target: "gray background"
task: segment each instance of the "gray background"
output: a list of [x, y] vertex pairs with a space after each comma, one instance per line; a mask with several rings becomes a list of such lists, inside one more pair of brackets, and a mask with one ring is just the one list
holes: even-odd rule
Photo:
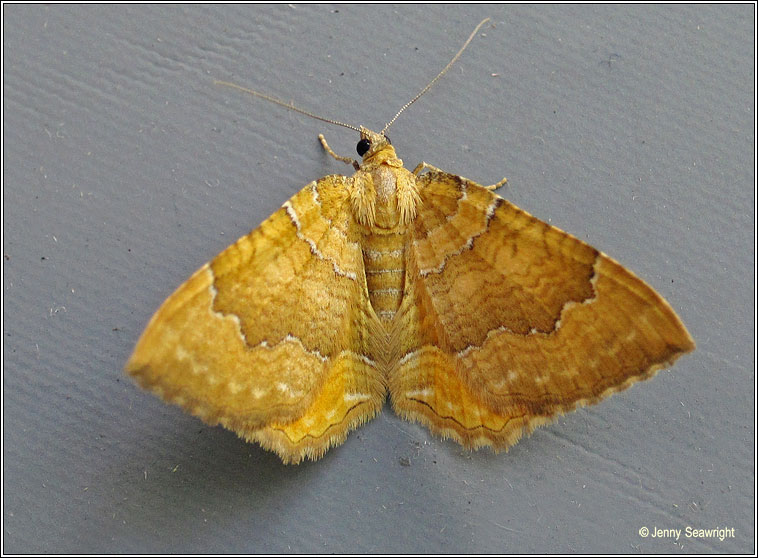
[[[54, 6], [4, 5], [4, 412], [4, 552], [754, 552], [754, 49], [753, 6], [450, 6], [416, 5]], [[385, 411], [320, 461], [295, 467], [219, 428], [211, 428], [135, 387], [121, 370], [145, 323], [164, 298], [203, 263], [255, 226], [310, 180], [350, 169], [324, 155], [315, 137], [322, 130], [339, 153], [353, 154], [357, 136], [212, 83], [214, 78], [237, 81], [330, 117], [378, 129], [443, 66], [484, 16], [493, 18], [452, 71], [393, 125], [390, 136], [408, 168], [422, 160], [486, 184], [508, 176], [500, 195], [612, 255], [642, 276], [671, 302], [698, 342], [698, 350], [655, 378], [540, 430], [505, 454], [471, 453]], [[680, 529], [734, 527], [734, 539], [642, 538], [640, 528]]]

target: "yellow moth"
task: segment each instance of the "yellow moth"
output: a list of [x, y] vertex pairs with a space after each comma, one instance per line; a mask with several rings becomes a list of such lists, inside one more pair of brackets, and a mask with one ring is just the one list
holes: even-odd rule
[[486, 21], [482, 21], [448, 65], [378, 133], [320, 117], [251, 90], [244, 91], [305, 114], [358, 131], [360, 162], [336, 155], [320, 137], [326, 151], [356, 168], [352, 176], [330, 175], [308, 184], [258, 227], [199, 269], [162, 304], [147, 326], [125, 368], [140, 384], [212, 425], [219, 424], [271, 450], [289, 464], [321, 457], [329, 448], [343, 442], [349, 431], [378, 414], [388, 393], [395, 412], [469, 448], [488, 446], [504, 450], [535, 428], [580, 405], [594, 403], [656, 373], [696, 346], [670, 305], [642, 280], [600, 251], [521, 210], [493, 192], [502, 182], [488, 187], [421, 162], [413, 171], [405, 169], [385, 133], [396, 117], [447, 72]]

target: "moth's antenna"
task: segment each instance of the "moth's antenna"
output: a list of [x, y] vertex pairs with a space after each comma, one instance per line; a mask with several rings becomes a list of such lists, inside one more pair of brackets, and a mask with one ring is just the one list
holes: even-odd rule
[[335, 120], [322, 117], [299, 108], [290, 103], [286, 103], [278, 99], [238, 85], [230, 82], [215, 80], [214, 83], [220, 85], [231, 87], [261, 98], [273, 103], [280, 105], [288, 109], [318, 120], [328, 123], [340, 126], [356, 131], [360, 133], [360, 129], [354, 126]]
[[486, 18], [478, 24], [471, 34], [460, 49], [448, 64], [444, 67], [442, 71], [427, 84], [414, 98], [403, 106], [392, 119], [388, 122], [380, 133], [383, 135], [394, 122], [402, 112], [417, 100], [431, 88], [450, 68], [458, 59], [473, 39], [481, 27], [490, 20], [490, 18]]

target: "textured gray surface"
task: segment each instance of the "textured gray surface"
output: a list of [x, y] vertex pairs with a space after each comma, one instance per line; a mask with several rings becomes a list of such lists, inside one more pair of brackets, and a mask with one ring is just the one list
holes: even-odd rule
[[[4, 552], [754, 552], [754, 111], [753, 6], [260, 6], [4, 6], [4, 63]], [[391, 138], [409, 168], [421, 160], [485, 183], [510, 177], [501, 194], [525, 209], [595, 245], [634, 270], [668, 298], [698, 342], [698, 350], [655, 379], [541, 429], [505, 454], [469, 453], [386, 411], [318, 462], [292, 467], [221, 428], [210, 428], [135, 387], [120, 371], [145, 323], [164, 298], [196, 268], [256, 225], [309, 180], [349, 169], [323, 155], [315, 136], [323, 130], [338, 153], [353, 153], [356, 136], [213, 84], [213, 78], [234, 80], [347, 122], [378, 128], [446, 63], [474, 26], [486, 15], [494, 19], [451, 72], [393, 126]], [[642, 538], [640, 528], [684, 529], [734, 527], [734, 538]]]

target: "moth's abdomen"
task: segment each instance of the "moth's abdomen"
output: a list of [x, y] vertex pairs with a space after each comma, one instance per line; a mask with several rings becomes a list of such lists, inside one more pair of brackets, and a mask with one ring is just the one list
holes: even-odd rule
[[363, 253], [369, 297], [372, 306], [378, 317], [385, 323], [392, 320], [399, 307], [403, 297], [405, 277], [405, 254], [407, 234], [403, 233], [369, 234], [364, 238], [363, 247]]

